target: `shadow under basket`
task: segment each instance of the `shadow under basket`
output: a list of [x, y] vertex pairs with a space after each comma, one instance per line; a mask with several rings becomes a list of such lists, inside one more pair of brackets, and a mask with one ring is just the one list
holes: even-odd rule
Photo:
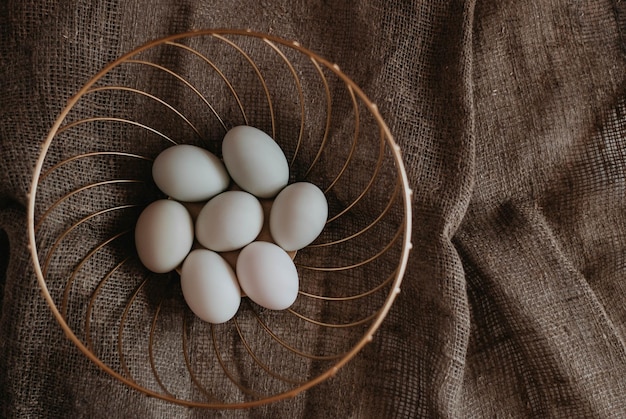
[[[34, 267], [45, 299], [68, 338], [101, 369], [137, 391], [182, 405], [215, 408], [244, 408], [292, 397], [334, 375], [371, 340], [399, 292], [411, 244], [411, 194], [399, 149], [376, 107], [338, 67], [292, 41], [248, 31], [228, 30], [204, 30], [155, 40], [113, 61], [86, 83], [62, 111], [45, 140], [34, 171], [28, 206], [28, 232]], [[198, 145], [221, 157], [221, 142], [226, 130], [238, 125], [250, 125], [265, 131], [281, 146], [290, 165], [290, 182], [309, 181], [324, 191], [330, 208], [327, 224], [315, 242], [297, 252], [294, 261], [298, 271], [300, 292], [293, 306], [283, 311], [266, 310], [244, 297], [235, 318], [216, 326], [199, 320], [184, 303], [178, 273], [155, 274], [142, 267], [134, 246], [134, 225], [143, 207], [164, 197], [151, 180], [151, 161], [165, 148], [182, 143]]]

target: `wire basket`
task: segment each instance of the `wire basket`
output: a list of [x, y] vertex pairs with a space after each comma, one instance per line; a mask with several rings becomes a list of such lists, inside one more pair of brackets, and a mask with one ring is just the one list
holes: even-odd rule
[[[121, 382], [148, 395], [183, 405], [218, 408], [243, 408], [291, 397], [334, 375], [371, 340], [399, 292], [411, 244], [411, 194], [399, 150], [376, 107], [338, 67], [296, 43], [265, 34], [237, 30], [206, 30], [176, 35], [148, 43], [112, 62], [85, 84], [62, 111], [45, 140], [34, 171], [28, 205], [28, 233], [34, 266], [44, 297], [68, 338], [96, 365]], [[235, 318], [217, 326], [197, 319], [183, 301], [178, 273], [154, 274], [143, 268], [134, 249], [133, 230], [139, 213], [148, 203], [164, 197], [151, 180], [151, 162], [164, 148], [181, 143], [198, 145], [220, 156], [221, 139], [229, 128], [242, 124], [254, 126], [270, 134], [282, 148], [290, 164], [290, 181], [309, 181], [324, 190], [329, 206], [328, 222], [319, 238], [294, 256], [301, 288], [293, 307], [280, 311], [267, 310], [244, 298]]]

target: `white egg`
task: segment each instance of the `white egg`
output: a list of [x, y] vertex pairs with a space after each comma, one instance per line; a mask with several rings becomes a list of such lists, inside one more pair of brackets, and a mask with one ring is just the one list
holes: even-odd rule
[[146, 207], [139, 216], [135, 229], [135, 243], [139, 258], [146, 268], [156, 273], [165, 273], [173, 270], [184, 260], [192, 247], [194, 235], [194, 226], [190, 215], [184, 205], [172, 200], [157, 200]]
[[248, 126], [237, 126], [227, 131], [222, 144], [222, 152], [225, 165], [231, 177], [243, 190], [247, 191], [260, 198], [267, 198], [274, 197], [289, 181], [289, 167], [285, 156], [279, 145], [268, 135], [259, 129]]
[[282, 310], [291, 306], [297, 298], [299, 285], [298, 273], [294, 264], [290, 257], [283, 249], [272, 243], [259, 241], [254, 241], [241, 250], [236, 265], [236, 272], [241, 288], [246, 295], [256, 303], [266, 308], [274, 310]]
[[176, 200], [190, 202], [204, 201], [227, 189], [230, 182], [229, 176], [223, 164], [219, 158], [205, 149], [191, 145], [177, 145], [168, 148], [158, 155], [153, 163], [152, 172], [153, 178], [158, 188], [167, 195]]
[[307, 182], [298, 182], [290, 185], [283, 189], [274, 200], [269, 217], [269, 227], [272, 238], [279, 246], [288, 251], [295, 251], [303, 248], [314, 241], [322, 231], [326, 223], [328, 215], [328, 204], [324, 194], [317, 186]]
[[202, 320], [215, 324], [229, 321], [236, 313], [240, 304], [240, 290], [235, 273], [228, 263], [217, 253], [204, 249], [196, 249], [189, 254], [183, 263], [180, 276], [182, 292], [185, 300], [191, 310]]
[[220, 194], [211, 199], [202, 209], [197, 217], [195, 231], [198, 242], [210, 250], [221, 252], [239, 249], [251, 242], [258, 236], [263, 226], [263, 209], [259, 201], [252, 195], [243, 191], [228, 191]]

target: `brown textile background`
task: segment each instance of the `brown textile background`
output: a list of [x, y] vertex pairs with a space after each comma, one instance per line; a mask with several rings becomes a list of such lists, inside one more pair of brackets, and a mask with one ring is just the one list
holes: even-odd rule
[[[0, 3], [0, 226], [9, 240], [0, 239], [3, 256], [0, 307], [0, 416], [5, 417], [489, 417], [624, 417], [626, 413], [626, 134], [626, 5], [621, 0], [447, 1], [236, 1], [112, 0], [96, 1], [8, 0]], [[297, 41], [335, 62], [376, 102], [403, 151], [414, 194], [414, 247], [400, 297], [373, 341], [338, 376], [291, 400], [245, 411], [220, 412], [183, 408], [140, 395], [102, 373], [66, 340], [40, 295], [27, 250], [25, 208], [30, 178], [40, 143], [69, 96], [105, 64], [150, 39], [188, 30], [215, 27], [247, 27]]]

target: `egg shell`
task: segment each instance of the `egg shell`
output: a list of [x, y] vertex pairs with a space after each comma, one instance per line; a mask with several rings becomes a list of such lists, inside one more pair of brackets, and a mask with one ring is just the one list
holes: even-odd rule
[[205, 321], [216, 324], [228, 321], [235, 315], [240, 305], [240, 290], [235, 273], [228, 263], [217, 253], [204, 249], [195, 249], [187, 257], [182, 266], [180, 277], [182, 291], [185, 301], [196, 316]]
[[289, 181], [289, 168], [287, 160], [280, 146], [266, 133], [256, 128], [248, 126], [238, 126], [229, 130], [224, 137], [222, 145], [222, 153], [225, 165], [230, 175], [238, 186], [260, 198], [267, 198], [274, 197]]
[[317, 186], [307, 182], [298, 182], [290, 185], [283, 189], [275, 199], [270, 212], [269, 223], [270, 232], [274, 241], [281, 247], [288, 251], [295, 251], [303, 248], [313, 242], [322, 231], [326, 223], [328, 215], [328, 204], [324, 194]]
[[243, 247], [254, 240], [262, 229], [264, 220], [263, 209], [259, 201], [252, 195], [243, 191], [226, 191], [212, 198], [202, 209], [198, 215], [195, 228], [197, 241], [208, 249], [220, 252], [232, 251]]
[[266, 308], [274, 310], [282, 310], [291, 306], [297, 298], [299, 286], [299, 280], [297, 270], [289, 255], [277, 245], [267, 242], [255, 241], [243, 248], [237, 260], [236, 271], [241, 288], [248, 297], [256, 303]]
[[192, 145], [183, 144], [169, 147], [157, 156], [152, 167], [152, 176], [158, 188], [172, 198], [180, 201], [191, 202], [205, 201], [226, 189], [231, 181], [224, 165], [219, 158], [205, 149]]
[[194, 226], [190, 215], [184, 205], [172, 200], [157, 200], [146, 207], [139, 216], [135, 229], [135, 244], [139, 258], [145, 267], [156, 273], [165, 273], [173, 270], [184, 260], [192, 247], [194, 235]]

